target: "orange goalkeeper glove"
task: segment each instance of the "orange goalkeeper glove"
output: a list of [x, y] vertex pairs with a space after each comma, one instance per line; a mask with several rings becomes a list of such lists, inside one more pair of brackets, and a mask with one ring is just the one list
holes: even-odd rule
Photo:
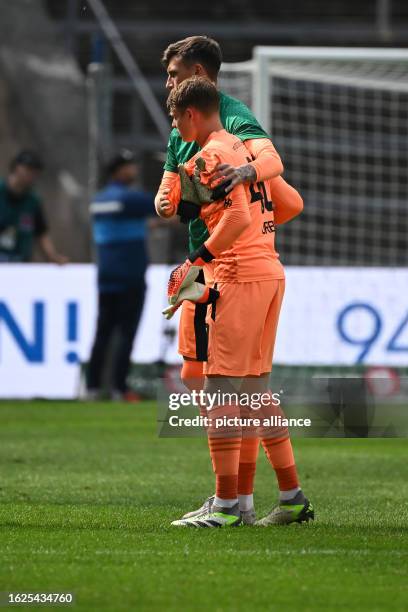
[[188, 300], [195, 303], [199, 303], [208, 305], [213, 303], [218, 299], [219, 295], [218, 291], [203, 284], [198, 282], [193, 282], [192, 284], [180, 291], [176, 303], [167, 307], [162, 312], [166, 319], [171, 319], [177, 310], [185, 300]]
[[186, 261], [182, 264], [178, 266], [171, 272], [168, 284], [168, 300], [170, 305], [174, 305], [176, 303], [181, 290], [192, 284], [196, 279], [202, 267], [213, 259], [213, 256], [203, 244], [199, 249], [189, 255]]

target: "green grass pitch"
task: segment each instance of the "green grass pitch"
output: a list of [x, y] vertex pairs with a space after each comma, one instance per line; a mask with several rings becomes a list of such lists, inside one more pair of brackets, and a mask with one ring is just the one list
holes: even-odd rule
[[[205, 530], [182, 530], [170, 527], [170, 521], [198, 505], [214, 488], [205, 439], [158, 439], [156, 432], [156, 412], [153, 402], [134, 406], [117, 404], [23, 403], [0, 403], [0, 591], [75, 592], [76, 604], [68, 609], [84, 611], [185, 610], [226, 611], [345, 610], [349, 611], [408, 610], [408, 493], [407, 440], [318, 440], [306, 439], [294, 441], [302, 485], [317, 510], [315, 524], [284, 527]], [[276, 500], [276, 483], [264, 456], [260, 456], [256, 487], [257, 514], [263, 514]], [[34, 606], [15, 609], [40, 609]]]

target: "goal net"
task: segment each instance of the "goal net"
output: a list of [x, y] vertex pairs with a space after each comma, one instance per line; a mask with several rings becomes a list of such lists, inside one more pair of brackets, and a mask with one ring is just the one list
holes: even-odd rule
[[277, 240], [285, 264], [323, 266], [404, 266], [408, 264], [408, 179], [408, 51], [395, 49], [364, 49], [255, 47], [252, 61], [235, 64], [223, 64], [220, 83], [222, 90], [242, 100], [250, 106], [271, 137], [284, 162], [286, 179], [299, 190], [305, 201], [304, 214], [295, 222], [279, 229]]
[[[327, 392], [334, 389], [334, 400], [328, 399], [328, 405], [340, 406], [348, 396], [359, 403], [368, 424], [371, 400], [406, 404], [407, 392], [408, 320], [404, 296], [406, 292], [408, 251], [408, 50], [376, 49], [255, 47], [252, 61], [222, 65], [220, 88], [250, 106], [275, 145], [283, 160], [286, 179], [300, 191], [305, 203], [303, 214], [292, 223], [278, 228], [276, 241], [283, 263], [289, 265], [287, 291], [279, 328], [272, 379], [298, 395], [306, 406], [308, 397], [312, 406], [319, 404], [316, 388]], [[368, 382], [372, 376], [379, 379], [379, 391], [371, 392]], [[388, 417], [388, 412], [377, 411], [377, 417]], [[386, 429], [378, 424], [380, 433]], [[358, 413], [353, 405], [351, 414]]]

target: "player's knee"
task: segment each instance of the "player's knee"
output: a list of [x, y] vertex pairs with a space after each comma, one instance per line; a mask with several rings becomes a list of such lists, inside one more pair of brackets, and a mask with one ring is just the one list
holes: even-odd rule
[[184, 385], [191, 391], [198, 390], [202, 390], [204, 383], [204, 363], [199, 361], [191, 360], [184, 360], [183, 365], [181, 371], [181, 380]]

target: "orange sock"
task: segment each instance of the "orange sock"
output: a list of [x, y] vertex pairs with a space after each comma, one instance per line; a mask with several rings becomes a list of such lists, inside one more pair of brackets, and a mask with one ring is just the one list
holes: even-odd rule
[[299, 482], [291, 442], [289, 437], [281, 438], [273, 438], [268, 438], [262, 439], [262, 444], [265, 452], [270, 463], [274, 469], [277, 477], [280, 491], [285, 491], [294, 489], [299, 487]]
[[[199, 391], [203, 390], [205, 377], [204, 376], [204, 362], [200, 361], [190, 360], [183, 360], [183, 365], [181, 369], [181, 379], [184, 385], [191, 391]], [[200, 406], [200, 415], [204, 417], [208, 416], [207, 411], [205, 406]]]
[[222, 499], [236, 499], [238, 495], [238, 481], [239, 459], [241, 442], [241, 438], [209, 438], [209, 447], [214, 470], [216, 475], [216, 496]]
[[254, 490], [254, 481], [256, 470], [256, 465], [259, 449], [259, 438], [243, 437], [241, 445], [239, 462], [238, 485], [238, 495], [251, 495]]
[[[276, 474], [280, 491], [288, 491], [298, 488], [299, 484], [294, 455], [287, 427], [278, 425], [271, 425], [264, 428], [261, 434], [261, 440], [266, 455]], [[285, 417], [280, 405], [276, 405], [273, 401], [263, 410], [263, 418], [267, 417], [273, 423], [272, 417]]]
[[204, 364], [202, 361], [188, 360], [184, 359], [183, 364], [181, 371], [181, 379], [184, 385], [191, 391], [200, 391], [204, 386], [204, 371], [203, 373]]
[[240, 414], [237, 406], [233, 405], [222, 405], [213, 408], [210, 412], [211, 424], [208, 429], [208, 441], [213, 467], [216, 477], [216, 495], [218, 498], [232, 500], [238, 498], [238, 478], [242, 432], [241, 427], [234, 425], [216, 425], [218, 419], [232, 419]]

